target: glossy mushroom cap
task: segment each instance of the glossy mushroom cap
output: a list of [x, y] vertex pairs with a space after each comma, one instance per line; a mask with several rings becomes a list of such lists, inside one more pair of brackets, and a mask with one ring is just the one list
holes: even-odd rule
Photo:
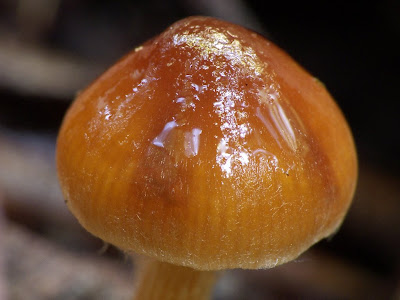
[[60, 132], [57, 149], [57, 165], [63, 193], [72, 212], [89, 232], [125, 250], [148, 255], [162, 261], [204, 270], [232, 268], [268, 268], [294, 259], [313, 244], [334, 232], [341, 223], [354, 193], [357, 171], [355, 147], [346, 121], [324, 86], [295, 62], [283, 51], [259, 35], [236, 25], [206, 17], [191, 17], [175, 23], [159, 36], [137, 48], [111, 68], [80, 94], [67, 113]]

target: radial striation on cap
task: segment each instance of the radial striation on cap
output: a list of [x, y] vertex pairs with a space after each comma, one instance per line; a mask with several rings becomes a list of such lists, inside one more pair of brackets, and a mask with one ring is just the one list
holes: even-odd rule
[[162, 261], [203, 270], [214, 270], [230, 268], [269, 268], [293, 259], [319, 240], [332, 234], [341, 223], [350, 205], [356, 182], [357, 166], [354, 142], [344, 117], [323, 85], [295, 62], [283, 51], [259, 35], [236, 25], [206, 17], [191, 17], [175, 23], [160, 35], [134, 50], [106, 72], [77, 97], [64, 119], [57, 144], [57, 166], [62, 189], [70, 209], [89, 232], [125, 250], [148, 255]]

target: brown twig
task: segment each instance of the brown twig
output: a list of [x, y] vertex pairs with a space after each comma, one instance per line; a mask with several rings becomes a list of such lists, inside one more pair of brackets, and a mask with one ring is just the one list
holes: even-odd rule
[[132, 279], [127, 265], [112, 263], [105, 258], [95, 254], [89, 255], [68, 252], [61, 248], [15, 225], [10, 222], [5, 231], [5, 237], [4, 244], [6, 256], [8, 285], [11, 299], [61, 299], [129, 299], [132, 291]]
[[58, 185], [54, 157], [54, 139], [37, 136], [9, 136], [0, 136], [0, 166], [0, 184], [3, 190], [6, 209], [13, 212], [23, 211], [35, 218], [44, 218], [46, 222], [71, 223], [72, 217], [66, 208]]
[[96, 66], [65, 53], [36, 46], [24, 43], [0, 35], [0, 69], [0, 87], [10, 89], [19, 93], [31, 94], [38, 96], [44, 96], [62, 99], [70, 99], [75, 95], [78, 90], [83, 88], [92, 80], [97, 76], [104, 67], [100, 66]]

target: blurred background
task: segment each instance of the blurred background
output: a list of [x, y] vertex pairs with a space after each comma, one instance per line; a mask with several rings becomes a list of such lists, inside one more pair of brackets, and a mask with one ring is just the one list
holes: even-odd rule
[[235, 270], [226, 273], [215, 288], [214, 299], [400, 299], [400, 116], [400, 72], [400, 2], [396, 0], [372, 1], [328, 1], [308, 2], [217, 0], [134, 1], [56, 0], [0, 0], [0, 299], [130, 299], [134, 266], [128, 257], [85, 232], [66, 209], [57, 182], [54, 159], [56, 135], [65, 111], [76, 94], [122, 55], [163, 30], [174, 21], [190, 15], [210, 15], [243, 25], [264, 35], [284, 49], [325, 84], [342, 109], [352, 128], [358, 149], [360, 164], [359, 182], [354, 203], [340, 231], [330, 239], [320, 243], [294, 262], [270, 270], [256, 271]]

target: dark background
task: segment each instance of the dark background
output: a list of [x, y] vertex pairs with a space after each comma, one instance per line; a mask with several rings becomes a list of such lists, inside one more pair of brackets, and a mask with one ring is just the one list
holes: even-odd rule
[[[11, 299], [23, 299], [20, 290], [30, 292], [30, 299], [97, 299], [100, 295], [122, 300], [129, 293], [130, 265], [120, 252], [110, 246], [102, 255], [96, 254], [103, 244], [86, 234], [66, 211], [59, 194], [54, 167], [54, 149], [56, 134], [64, 113], [78, 90], [83, 88], [121, 56], [144, 41], [159, 33], [176, 20], [192, 15], [215, 16], [250, 28], [261, 33], [284, 49], [309, 71], [323, 82], [339, 104], [351, 126], [357, 146], [360, 164], [360, 178], [354, 204], [340, 232], [328, 241], [323, 241], [297, 262], [268, 271], [235, 271], [223, 278], [214, 295], [219, 299], [263, 299], [277, 296], [322, 299], [363, 299], [368, 296], [378, 299], [400, 299], [400, 177], [398, 172], [400, 165], [399, 102], [400, 2], [395, 0], [379, 1], [324, 1], [314, 2], [198, 0], [163, 1], [159, 0], [136, 1], [20, 0], [0, 0], [0, 190], [5, 218], [0, 240], [3, 245], [3, 282]], [[97, 279], [79, 285], [55, 280], [53, 288], [41, 288], [47, 268], [64, 269], [62, 275], [54, 271], [53, 278], [64, 278], [83, 271], [82, 257], [94, 259], [90, 266]], [[32, 262], [21, 260], [14, 253], [24, 254], [24, 240], [36, 240], [37, 250], [36, 264], [40, 264], [48, 252], [57, 257], [56, 264], [32, 270]], [[102, 263], [107, 264], [108, 272], [127, 275], [108, 289], [104, 274], [95, 268]], [[34, 272], [37, 284], [27, 283], [23, 274]]]

